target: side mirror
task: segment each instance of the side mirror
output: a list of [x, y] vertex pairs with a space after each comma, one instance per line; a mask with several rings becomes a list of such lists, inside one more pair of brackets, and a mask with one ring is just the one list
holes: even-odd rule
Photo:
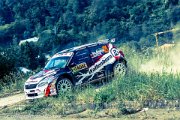
[[115, 38], [113, 38], [109, 41], [112, 43], [116, 42], [115, 41]]
[[70, 62], [70, 67], [75, 66], [77, 64], [73, 62], [71, 64]]

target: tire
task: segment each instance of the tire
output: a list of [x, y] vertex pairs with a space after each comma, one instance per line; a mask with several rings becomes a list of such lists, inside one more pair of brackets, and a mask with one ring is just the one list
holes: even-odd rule
[[72, 90], [73, 85], [72, 82], [67, 78], [62, 78], [58, 80], [56, 84], [56, 86], [57, 94], [71, 92]]
[[124, 62], [121, 62], [119, 61], [115, 63], [113, 67], [114, 78], [115, 77], [121, 77], [125, 76], [126, 72], [127, 72], [127, 68]]
[[106, 69], [105, 72], [105, 78], [104, 82], [109, 82], [111, 79], [112, 72], [108, 69]]

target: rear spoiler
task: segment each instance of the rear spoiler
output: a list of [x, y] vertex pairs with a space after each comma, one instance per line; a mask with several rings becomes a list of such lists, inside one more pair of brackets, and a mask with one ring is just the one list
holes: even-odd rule
[[115, 38], [111, 38], [113, 39], [103, 39], [97, 41], [99, 42], [107, 42], [114, 43], [115, 42]]

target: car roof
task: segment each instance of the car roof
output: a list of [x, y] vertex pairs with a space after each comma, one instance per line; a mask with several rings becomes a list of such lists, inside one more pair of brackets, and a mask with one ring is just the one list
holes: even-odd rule
[[103, 41], [104, 42], [100, 41], [102, 42], [98, 42], [86, 44], [75, 47], [69, 48], [71, 49], [66, 49], [59, 52], [58, 51], [59, 55], [61, 53], [74, 52], [85, 48], [99, 45], [104, 45], [108, 43], [109, 42]]

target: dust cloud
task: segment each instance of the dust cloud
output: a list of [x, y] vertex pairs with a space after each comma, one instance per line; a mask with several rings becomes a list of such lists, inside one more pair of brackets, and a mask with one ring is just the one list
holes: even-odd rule
[[139, 70], [141, 71], [139, 72], [156, 73], [168, 73], [175, 74], [180, 73], [180, 24], [179, 24], [174, 28], [173, 35], [173, 43], [169, 44], [166, 44], [159, 47], [159, 48], [153, 51], [157, 53], [157, 55], [148, 61], [142, 64], [141, 65]]

